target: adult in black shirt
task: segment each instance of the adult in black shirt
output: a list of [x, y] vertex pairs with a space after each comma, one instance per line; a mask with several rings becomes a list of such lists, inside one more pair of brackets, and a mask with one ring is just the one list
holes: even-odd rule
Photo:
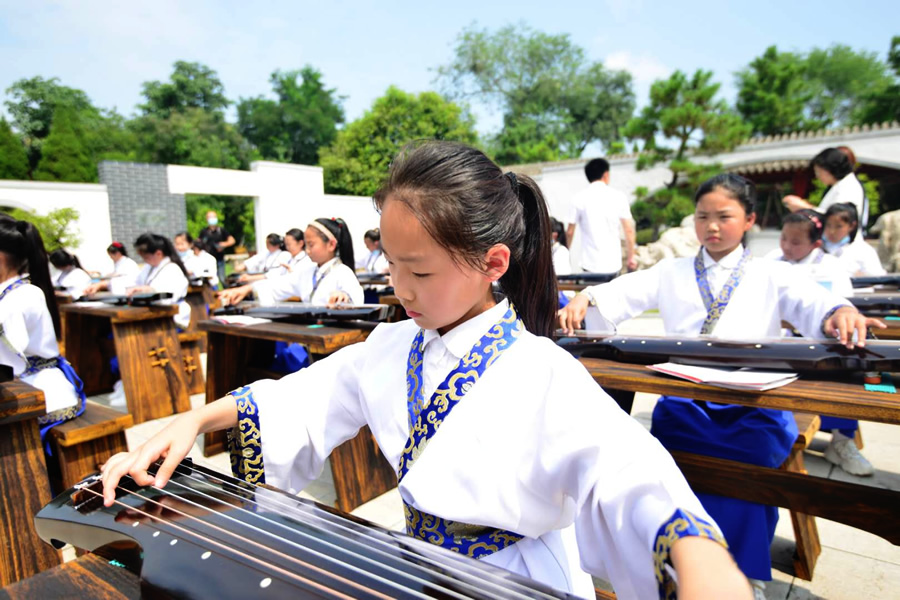
[[209, 253], [216, 258], [219, 281], [225, 282], [225, 273], [224, 250], [232, 246], [236, 243], [234, 237], [226, 230], [218, 225], [219, 222], [217, 213], [211, 210], [206, 213], [208, 226], [200, 232], [199, 237], [206, 245]]

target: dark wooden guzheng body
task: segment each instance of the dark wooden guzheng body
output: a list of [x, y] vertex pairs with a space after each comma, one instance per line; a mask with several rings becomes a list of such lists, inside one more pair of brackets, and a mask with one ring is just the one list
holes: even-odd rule
[[888, 275], [876, 276], [864, 276], [851, 278], [851, 283], [854, 288], [858, 288], [876, 286], [900, 286], [900, 274], [886, 274]]
[[213, 311], [213, 316], [226, 315], [243, 315], [302, 323], [314, 323], [318, 321], [359, 321], [378, 322], [383, 321], [388, 317], [389, 307], [382, 304], [368, 304], [339, 306], [332, 308], [320, 305], [296, 302], [277, 303], [269, 306], [261, 306], [252, 302], [246, 302], [235, 306], [226, 307]]
[[858, 310], [867, 316], [881, 316], [894, 315], [900, 313], [900, 291], [896, 292], [881, 292], [857, 296], [853, 296], [848, 299]]
[[866, 340], [866, 346], [849, 349], [836, 342], [804, 338], [782, 338], [743, 342], [722, 340], [711, 338], [683, 338], [594, 334], [588, 331], [578, 331], [575, 336], [557, 336], [557, 343], [578, 357], [606, 359], [635, 364], [648, 364], [671, 362], [688, 365], [716, 367], [746, 367], [810, 373], [825, 377], [864, 371], [883, 371], [894, 372], [900, 370], [900, 342], [894, 341]]
[[115, 559], [141, 575], [142, 595], [146, 598], [228, 599], [265, 598], [567, 598], [571, 596], [493, 566], [457, 555], [431, 544], [389, 531], [325, 506], [264, 486], [254, 486], [184, 461], [164, 489], [138, 487], [128, 477], [122, 480], [116, 503], [107, 509], [102, 505], [99, 476], [93, 476], [50, 502], [34, 519], [39, 536], [59, 548], [64, 542]]

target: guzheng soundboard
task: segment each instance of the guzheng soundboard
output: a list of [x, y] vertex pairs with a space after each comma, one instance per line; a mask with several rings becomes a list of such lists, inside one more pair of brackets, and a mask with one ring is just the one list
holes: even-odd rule
[[59, 549], [65, 542], [115, 560], [141, 576], [144, 597], [199, 599], [332, 598], [561, 599], [573, 597], [480, 561], [470, 559], [397, 532], [386, 530], [337, 510], [263, 485], [252, 485], [185, 461], [179, 466], [166, 488], [140, 487], [127, 476], [120, 483], [115, 504], [103, 508], [99, 476], [92, 476], [56, 498], [34, 517], [39, 536]]
[[325, 306], [296, 302], [285, 302], [267, 306], [260, 306], [254, 303], [243, 303], [239, 305], [226, 307], [213, 311], [213, 316], [226, 315], [245, 315], [276, 320], [283, 320], [300, 323], [314, 323], [320, 321], [359, 321], [379, 322], [384, 321], [389, 315], [389, 306], [381, 304], [369, 304], [338, 306], [331, 308]]

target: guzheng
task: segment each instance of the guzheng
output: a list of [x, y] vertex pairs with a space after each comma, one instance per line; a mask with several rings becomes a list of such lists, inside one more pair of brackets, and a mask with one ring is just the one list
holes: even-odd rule
[[105, 293], [98, 293], [91, 296], [84, 296], [75, 301], [77, 302], [94, 302], [99, 301], [107, 304], [116, 305], [149, 306], [161, 300], [171, 299], [174, 296], [168, 292], [152, 292], [150, 293], [144, 293], [134, 294], [130, 296], [120, 295], [116, 295]]
[[279, 320], [284, 320], [301, 323], [314, 323], [318, 321], [358, 321], [380, 322], [385, 320], [389, 314], [389, 306], [380, 304], [345, 305], [331, 308], [325, 306], [298, 302], [285, 302], [267, 306], [260, 306], [254, 303], [242, 303], [238, 305], [225, 307], [212, 312], [213, 316], [226, 315], [244, 315]]
[[876, 286], [880, 285], [885, 286], [900, 286], [900, 274], [887, 274], [889, 275], [877, 276], [853, 277], [851, 281], [853, 287], [856, 288]]
[[608, 282], [615, 278], [617, 274], [599, 273], [576, 273], [564, 275], [557, 275], [557, 281], [568, 283], [582, 283], [590, 285], [595, 285]]
[[900, 292], [895, 293], [881, 293], [849, 297], [847, 300], [853, 304], [858, 310], [868, 316], [889, 315], [900, 312]]
[[573, 597], [480, 561], [457, 555], [432, 544], [381, 528], [334, 509], [266, 486], [255, 486], [184, 461], [165, 488], [139, 487], [128, 476], [121, 481], [114, 506], [102, 506], [100, 476], [93, 475], [53, 500], [34, 517], [39, 537], [58, 548], [67, 543], [115, 560], [140, 575], [143, 597], [240, 599], [249, 598], [446, 598], [557, 599]]
[[900, 341], [866, 340], [866, 346], [850, 349], [836, 342], [805, 338], [783, 338], [748, 341], [734, 341], [709, 338], [683, 338], [594, 334], [588, 331], [578, 331], [575, 336], [558, 335], [556, 343], [578, 357], [600, 358], [635, 364], [651, 364], [665, 362], [699, 366], [720, 367], [745, 367], [833, 375], [865, 371], [897, 371], [900, 367]]

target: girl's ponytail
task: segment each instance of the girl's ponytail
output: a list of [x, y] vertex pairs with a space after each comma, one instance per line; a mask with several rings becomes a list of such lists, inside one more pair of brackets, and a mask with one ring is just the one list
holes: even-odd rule
[[336, 256], [340, 258], [341, 262], [353, 269], [355, 264], [352, 237], [345, 221], [340, 218], [320, 218], [315, 220], [327, 228], [334, 236], [337, 243], [336, 248]]
[[49, 269], [47, 254], [40, 233], [34, 225], [24, 220], [18, 220], [15, 225], [16, 229], [22, 236], [24, 241], [22, 258], [25, 260], [20, 264], [19, 274], [28, 273], [31, 284], [41, 289], [45, 297], [46, 304], [52, 320], [57, 340], [61, 338], [61, 330], [60, 317]]
[[138, 252], [152, 254], [160, 250], [164, 256], [169, 258], [171, 262], [177, 265], [185, 276], [188, 277], [188, 273], [175, 248], [171, 240], [167, 237], [150, 232], [139, 235], [134, 244]]
[[525, 229], [520, 257], [512, 257], [507, 272], [500, 280], [501, 289], [515, 306], [527, 329], [536, 335], [549, 337], [553, 334], [558, 304], [557, 284], [552, 259], [552, 239], [549, 213], [545, 201], [537, 184], [527, 176], [510, 173], [506, 174], [522, 205]]

